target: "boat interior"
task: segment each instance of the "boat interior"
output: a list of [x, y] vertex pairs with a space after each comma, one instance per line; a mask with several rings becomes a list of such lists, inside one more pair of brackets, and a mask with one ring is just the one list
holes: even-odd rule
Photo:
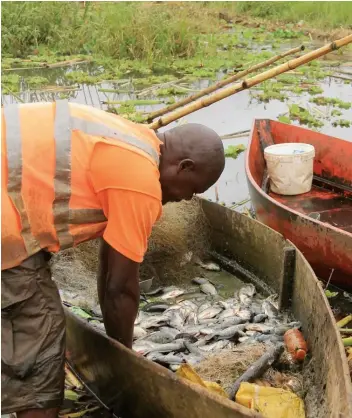
[[[273, 199], [289, 208], [321, 222], [327, 223], [344, 231], [352, 233], [352, 142], [346, 141], [296, 126], [293, 126], [270, 120], [257, 120], [253, 132], [249, 158], [250, 170], [258, 186]], [[267, 175], [264, 157], [264, 149], [270, 145], [292, 142], [305, 143], [315, 146], [314, 172], [312, 188], [310, 192], [294, 196], [284, 196], [273, 193], [270, 189], [270, 183]]]

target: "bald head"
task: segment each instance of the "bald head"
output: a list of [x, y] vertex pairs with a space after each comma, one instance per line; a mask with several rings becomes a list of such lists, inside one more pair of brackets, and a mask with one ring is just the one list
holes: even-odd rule
[[186, 200], [191, 199], [194, 194], [203, 193], [217, 181], [224, 169], [225, 161], [223, 145], [221, 139], [217, 133], [211, 129], [203, 125], [197, 124], [187, 124], [173, 128], [163, 133], [156, 134], [163, 143], [161, 147], [160, 176], [163, 198], [163, 204], [174, 201]]

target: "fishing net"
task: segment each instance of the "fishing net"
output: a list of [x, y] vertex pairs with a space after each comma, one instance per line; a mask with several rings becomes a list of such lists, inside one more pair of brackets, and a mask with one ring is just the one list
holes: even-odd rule
[[[194, 277], [196, 269], [190, 261], [195, 256], [201, 257], [206, 253], [209, 243], [207, 222], [198, 200], [194, 199], [193, 201], [168, 204], [164, 206], [162, 216], [153, 229], [149, 242], [148, 251], [140, 269], [141, 280], [154, 277], [156, 283], [163, 284], [177, 283]], [[68, 249], [53, 256], [52, 263], [53, 277], [60, 289], [77, 293], [97, 303], [96, 275], [98, 267], [99, 239], [84, 243], [73, 249]]]
[[[235, 381], [257, 360], [264, 354], [268, 347], [261, 343], [257, 343], [229, 350], [223, 350], [217, 354], [211, 355], [195, 366], [195, 369], [202, 379], [218, 383], [227, 393], [229, 393]], [[259, 385], [280, 388], [292, 391], [303, 398], [304, 392], [303, 377], [301, 373], [294, 373], [290, 371], [283, 372], [270, 368], [261, 377], [254, 382]]]
[[202, 379], [218, 383], [225, 391], [229, 393], [234, 383], [250, 366], [254, 362], [260, 358], [265, 353], [266, 349], [264, 344], [259, 343], [257, 344], [248, 345], [230, 350], [222, 350], [220, 353], [212, 355], [208, 357], [194, 367], [196, 371]]

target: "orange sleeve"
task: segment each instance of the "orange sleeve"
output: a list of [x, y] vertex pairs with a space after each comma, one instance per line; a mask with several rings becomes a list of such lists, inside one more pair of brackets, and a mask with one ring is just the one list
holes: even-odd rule
[[136, 262], [142, 262], [147, 248], [147, 242], [154, 224], [160, 216], [162, 211], [161, 194], [161, 188], [159, 180], [159, 170], [147, 158], [125, 149], [107, 144], [100, 143], [94, 149], [90, 165], [90, 176], [95, 193], [108, 221], [103, 237], [113, 248], [128, 258]]
[[136, 262], [142, 262], [145, 253], [147, 249], [148, 241], [153, 226], [160, 214], [161, 210], [161, 203], [153, 197], [137, 192], [115, 189], [107, 189], [98, 193], [98, 197], [102, 205], [103, 210], [108, 221], [103, 237], [113, 248], [128, 258]]

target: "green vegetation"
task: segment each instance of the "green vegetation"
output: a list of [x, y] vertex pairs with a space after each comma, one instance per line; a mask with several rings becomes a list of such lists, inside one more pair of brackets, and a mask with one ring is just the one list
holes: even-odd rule
[[338, 294], [338, 292], [333, 292], [329, 290], [325, 290], [325, 294], [327, 298], [332, 298], [337, 296]]
[[[173, 56], [181, 56], [185, 57], [194, 55], [197, 43], [197, 34], [207, 29], [214, 31], [214, 21], [219, 27], [220, 21], [212, 14], [208, 18], [204, 8], [193, 7], [195, 13], [189, 13], [190, 8], [177, 5], [131, 2], [85, 2], [83, 7], [83, 2], [23, 2], [5, 2], [1, 5], [2, 13], [2, 44], [3, 52], [15, 56], [25, 56], [31, 53], [37, 54], [44, 44], [49, 50], [65, 52], [69, 54], [88, 53], [96, 53], [117, 58], [140, 59], [158, 59]], [[199, 18], [195, 16], [197, 9]]]
[[20, 76], [17, 74], [5, 74], [7, 75], [2, 75], [1, 81], [2, 87], [3, 87], [8, 91], [15, 92], [19, 92], [20, 90]]
[[319, 86], [314, 86], [314, 85], [308, 88], [308, 90], [309, 94], [314, 95], [323, 93], [323, 89]]
[[331, 112], [331, 116], [341, 116], [342, 114], [342, 112], [341, 111], [337, 109], [333, 109]]
[[244, 144], [240, 144], [238, 145], [229, 145], [225, 150], [225, 157], [227, 157], [235, 159], [239, 156], [238, 155], [246, 150], [246, 148]]
[[[332, 28], [349, 27], [352, 13], [352, 2], [175, 2], [71, 2], [67, 1], [55, 2], [2, 2], [2, 55], [14, 57], [37, 56], [39, 63], [43, 54], [49, 51], [54, 58], [58, 51], [61, 55], [84, 54], [97, 54], [122, 59], [134, 59], [156, 61], [170, 57], [178, 57], [185, 58], [195, 56], [201, 48], [206, 49], [203, 43], [204, 34], [217, 33], [224, 26], [224, 20], [253, 17], [275, 22], [275, 27], [269, 28], [272, 41], [302, 37], [304, 31], [295, 25], [301, 20], [308, 24], [326, 29]], [[236, 39], [217, 45], [228, 51], [235, 46], [245, 48], [250, 42], [259, 41], [268, 36], [268, 27], [264, 24], [258, 28], [244, 28], [240, 43]]]
[[264, 90], [263, 93], [256, 95], [255, 98], [261, 102], [263, 102], [267, 103], [271, 100], [278, 100], [283, 102], [287, 97], [286, 95], [280, 92], [273, 90]]
[[278, 117], [278, 120], [283, 123], [290, 124], [291, 124], [291, 120], [288, 116], [282, 115]]
[[330, 2], [302, 1], [287, 1], [275, 2], [271, 1], [251, 2], [236, 2], [228, 7], [235, 9], [237, 13], [244, 14], [252, 17], [263, 18], [277, 22], [297, 23], [302, 20], [306, 23], [315, 27], [325, 29], [338, 28], [342, 26], [348, 27], [351, 23], [352, 9], [352, 3], [339, 1]]
[[292, 120], [296, 120], [301, 124], [303, 124], [313, 128], [319, 128], [323, 126], [323, 122], [313, 116], [309, 111], [309, 110], [303, 107], [296, 104], [291, 104], [293, 105], [289, 105], [289, 111], [290, 119]]
[[33, 77], [28, 77], [26, 78], [26, 82], [30, 88], [35, 88], [43, 86], [48, 84], [48, 80], [46, 77], [36, 76], [31, 76]]
[[118, 104], [120, 105], [124, 105], [128, 106], [129, 105], [136, 106], [153, 105], [163, 103], [161, 100], [155, 100], [150, 99], [146, 100], [129, 100], [121, 101], [123, 100], [117, 101], [110, 101], [104, 102], [109, 105], [114, 105]]
[[173, 87], [158, 89], [155, 94], [158, 97], [165, 97], [177, 95], [185, 95], [185, 90], [180, 88], [176, 86]]
[[344, 102], [341, 100], [337, 98], [332, 98], [321, 96], [313, 98], [310, 101], [318, 105], [323, 106], [331, 105], [335, 107], [338, 107], [342, 109], [350, 109], [352, 105], [352, 103], [348, 102]]
[[340, 126], [341, 127], [347, 127], [347, 128], [351, 127], [351, 121], [344, 119], [340, 119], [335, 121], [333, 121], [332, 124], [334, 127]]
[[140, 112], [137, 112], [134, 105], [125, 103], [118, 107], [110, 106], [109, 105], [107, 111], [111, 113], [118, 114], [118, 115], [137, 123], [145, 123], [146, 121], [145, 115]]

